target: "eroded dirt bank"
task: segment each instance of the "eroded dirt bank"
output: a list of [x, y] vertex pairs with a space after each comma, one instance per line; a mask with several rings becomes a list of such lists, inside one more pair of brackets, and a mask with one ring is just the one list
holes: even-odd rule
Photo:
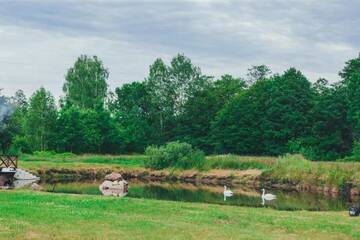
[[281, 183], [274, 181], [268, 177], [265, 177], [261, 170], [254, 169], [246, 170], [212, 170], [204, 172], [195, 170], [175, 171], [163, 170], [159, 171], [155, 171], [142, 168], [131, 169], [121, 168], [82, 168], [78, 169], [60, 168], [50, 168], [46, 169], [39, 169], [31, 171], [40, 176], [43, 181], [67, 181], [102, 179], [108, 174], [112, 172], [118, 172], [122, 174], [125, 179], [129, 179], [133, 178], [141, 180], [158, 181], [174, 181], [214, 185], [243, 185], [258, 188], [262, 186], [289, 191], [295, 190], [300, 191], [321, 192], [327, 195], [331, 195], [336, 196], [342, 194], [350, 195], [355, 197], [360, 195], [360, 190], [349, 183], [342, 188], [336, 186], [326, 185], [314, 185], [298, 182], [294, 183], [290, 182], [286, 183]]

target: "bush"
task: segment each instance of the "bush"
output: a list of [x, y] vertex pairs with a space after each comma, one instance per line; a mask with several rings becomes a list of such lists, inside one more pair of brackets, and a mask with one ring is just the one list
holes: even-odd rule
[[145, 161], [145, 167], [149, 168], [158, 169], [162, 169], [172, 167], [184, 169], [197, 168], [201, 168], [204, 164], [205, 157], [203, 152], [195, 149], [188, 143], [176, 142], [170, 142], [165, 145], [160, 147], [152, 146], [146, 148], [145, 154], [149, 157]]

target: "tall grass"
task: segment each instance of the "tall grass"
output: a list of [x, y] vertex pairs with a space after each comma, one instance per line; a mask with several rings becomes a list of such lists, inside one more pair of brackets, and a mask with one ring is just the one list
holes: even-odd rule
[[360, 164], [351, 164], [331, 162], [312, 162], [299, 155], [286, 155], [279, 158], [271, 169], [264, 174], [271, 178], [270, 179], [285, 183], [291, 183], [298, 184], [298, 183], [322, 185], [328, 185], [342, 187], [347, 183], [353, 183], [360, 186], [360, 177], [358, 176], [360, 171]]
[[216, 155], [207, 157], [205, 163], [205, 169], [228, 169], [239, 170], [254, 169], [258, 169], [262, 170], [269, 169], [273, 163], [274, 163], [276, 158], [268, 157], [262, 157], [244, 156], [240, 156], [229, 154], [225, 155]]

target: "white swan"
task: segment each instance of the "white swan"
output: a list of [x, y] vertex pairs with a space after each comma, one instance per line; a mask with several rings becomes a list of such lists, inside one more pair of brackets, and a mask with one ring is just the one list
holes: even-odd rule
[[265, 189], [262, 189], [262, 199], [268, 201], [270, 201], [276, 199], [276, 196], [272, 194], [265, 194]]
[[229, 197], [233, 196], [233, 192], [229, 189], [228, 190], [226, 186], [224, 186], [224, 194], [223, 192], [224, 196], [224, 201], [226, 201], [226, 198]]
[[228, 197], [233, 195], [233, 193], [229, 188], [228, 190], [226, 186], [224, 186], [224, 196], [227, 196]]

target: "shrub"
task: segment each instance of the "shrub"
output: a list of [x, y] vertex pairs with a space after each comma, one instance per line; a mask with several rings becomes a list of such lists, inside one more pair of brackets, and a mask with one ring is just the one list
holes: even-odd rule
[[149, 157], [145, 161], [145, 167], [156, 169], [163, 169], [168, 167], [172, 167], [185, 169], [196, 168], [202, 168], [204, 163], [205, 157], [203, 152], [195, 149], [188, 143], [176, 142], [170, 142], [165, 145], [160, 147], [152, 146], [146, 148], [145, 154]]

